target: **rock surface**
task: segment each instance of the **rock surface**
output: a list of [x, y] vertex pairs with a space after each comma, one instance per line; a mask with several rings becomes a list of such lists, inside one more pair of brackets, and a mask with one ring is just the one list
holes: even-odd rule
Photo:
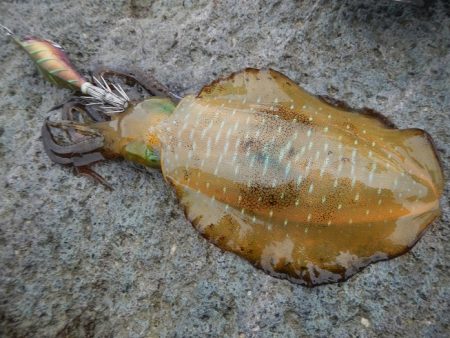
[[[122, 161], [103, 163], [95, 167], [116, 189], [112, 192], [84, 177], [73, 176], [71, 170], [51, 163], [43, 151], [40, 139], [40, 128], [50, 108], [64, 101], [70, 94], [43, 81], [25, 55], [4, 37], [0, 37], [0, 176], [0, 336], [17, 337], [75, 336], [118, 337], [189, 336], [272, 337], [322, 336], [327, 337], [423, 336], [444, 337], [450, 335], [450, 208], [448, 202], [449, 184], [442, 201], [443, 213], [410, 253], [393, 260], [372, 265], [344, 283], [307, 288], [268, 276], [232, 254], [222, 252], [199, 236], [186, 220], [174, 194], [158, 172], [146, 173]], [[181, 94], [194, 92], [213, 79], [248, 66], [274, 68], [283, 72], [313, 93], [330, 95], [357, 107], [367, 106], [382, 112], [401, 128], [423, 128], [433, 135], [447, 178], [450, 174], [450, 6], [447, 1], [431, 1], [425, 9], [387, 0], [226, 1], [51, 1], [1, 1], [0, 22], [22, 35], [30, 33], [56, 40], [65, 47], [75, 65], [85, 73], [99, 64], [136, 68], [151, 72], [164, 83]]]

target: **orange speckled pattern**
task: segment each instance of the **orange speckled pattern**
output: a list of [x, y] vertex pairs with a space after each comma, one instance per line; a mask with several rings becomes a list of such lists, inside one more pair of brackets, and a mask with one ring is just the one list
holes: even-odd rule
[[175, 188], [188, 217], [201, 234], [224, 250], [233, 252], [273, 275], [311, 286], [344, 280], [370, 263], [402, 254], [412, 247], [427, 227], [440, 213], [439, 200], [443, 187], [442, 171], [428, 135], [419, 129], [399, 130], [391, 128], [379, 117], [340, 108], [306, 92], [282, 74], [272, 70], [248, 69], [205, 87], [197, 97], [189, 96], [182, 100], [172, 115], [157, 127], [157, 135], [161, 142], [162, 169], [165, 177]]

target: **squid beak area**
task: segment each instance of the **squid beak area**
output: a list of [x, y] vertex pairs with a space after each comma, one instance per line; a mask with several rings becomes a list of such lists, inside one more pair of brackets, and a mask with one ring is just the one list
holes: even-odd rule
[[[80, 126], [75, 123], [69, 121], [53, 122], [47, 120], [42, 127], [41, 133], [44, 149], [51, 160], [56, 163], [78, 167], [84, 166], [106, 159], [100, 150], [103, 148], [104, 142], [103, 136], [94, 131], [89, 129], [84, 126]], [[63, 141], [62, 137], [53, 132], [59, 131], [69, 140]]]
[[[100, 175], [90, 168], [89, 165], [106, 159], [102, 151], [104, 144], [104, 138], [97, 131], [89, 129], [87, 126], [70, 121], [52, 122], [47, 120], [42, 127], [42, 138], [45, 152], [52, 161], [59, 164], [73, 166], [75, 173], [91, 177], [111, 191], [115, 189]], [[68, 140], [65, 144], [52, 132], [60, 130]]]

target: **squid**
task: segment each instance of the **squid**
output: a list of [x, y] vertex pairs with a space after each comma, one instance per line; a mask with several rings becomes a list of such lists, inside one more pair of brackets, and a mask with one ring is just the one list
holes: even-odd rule
[[[369, 109], [354, 109], [332, 98], [310, 94], [277, 70], [248, 68], [216, 80], [202, 88], [198, 93], [181, 98], [150, 76], [140, 76], [127, 72], [101, 71], [90, 83], [76, 71], [59, 45], [40, 38], [18, 39], [9, 31], [14, 40], [29, 54], [42, 74], [54, 84], [81, 93], [63, 106], [62, 121], [47, 120], [42, 128], [43, 147], [54, 162], [73, 166], [107, 185], [101, 176], [89, 169], [91, 163], [108, 159], [123, 158], [161, 171], [165, 179], [174, 189], [187, 218], [203, 237], [225, 251], [234, 253], [273, 276], [308, 286], [344, 281], [371, 263], [396, 257], [410, 250], [440, 213], [439, 200], [443, 192], [443, 173], [431, 137], [425, 131], [418, 129], [399, 130], [382, 115]], [[107, 80], [108, 76], [116, 76], [143, 87], [149, 95], [143, 99], [131, 101], [121, 86]], [[58, 131], [66, 134], [68, 140], [64, 142], [55, 136]]]

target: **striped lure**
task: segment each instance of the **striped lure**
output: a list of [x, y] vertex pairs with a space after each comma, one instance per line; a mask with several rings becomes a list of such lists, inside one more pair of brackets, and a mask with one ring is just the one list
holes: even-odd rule
[[82, 92], [89, 99], [95, 103], [104, 104], [105, 108], [104, 110], [111, 113], [122, 112], [128, 105], [128, 98], [121, 88], [116, 88], [115, 92], [106, 84], [94, 78], [96, 85], [89, 82], [77, 72], [71, 63], [66, 54], [60, 45], [49, 40], [36, 37], [28, 37], [21, 39], [14, 35], [11, 30], [1, 25], [0, 28], [18, 45], [23, 48], [34, 62], [41, 75], [50, 82], [60, 87]]

